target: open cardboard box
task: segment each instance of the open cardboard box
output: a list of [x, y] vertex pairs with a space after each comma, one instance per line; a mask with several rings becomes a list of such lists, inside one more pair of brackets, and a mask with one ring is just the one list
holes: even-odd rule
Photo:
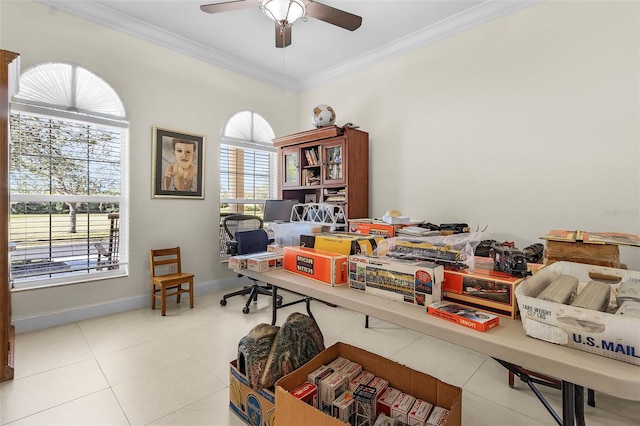
[[268, 389], [255, 390], [250, 387], [247, 377], [238, 369], [237, 360], [233, 359], [230, 363], [229, 397], [230, 403], [230, 409], [242, 420], [248, 425], [273, 426], [275, 423], [275, 396], [273, 392]]
[[564, 274], [576, 277], [580, 283], [578, 292], [591, 280], [606, 280], [612, 286], [612, 300], [615, 300], [615, 293], [621, 282], [627, 281], [640, 282], [640, 272], [588, 264], [559, 261], [544, 267], [517, 286], [515, 292], [525, 333], [529, 336], [543, 340], [637, 365], [640, 365], [640, 318], [627, 317], [610, 313], [591, 310], [543, 300], [535, 298], [559, 275]]
[[339, 356], [361, 364], [363, 369], [371, 372], [388, 381], [389, 385], [415, 397], [451, 410], [445, 425], [461, 425], [462, 409], [461, 410], [462, 398], [461, 388], [447, 384], [429, 375], [417, 371], [383, 357], [344, 343], [339, 342], [326, 349], [299, 369], [279, 379], [276, 384], [276, 424], [284, 426], [289, 425], [343, 426], [348, 424], [328, 415], [293, 396], [289, 392], [306, 381], [308, 374], [323, 365], [327, 364]]

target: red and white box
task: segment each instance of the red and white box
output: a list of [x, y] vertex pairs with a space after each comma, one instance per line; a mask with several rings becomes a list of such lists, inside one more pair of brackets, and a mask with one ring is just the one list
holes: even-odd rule
[[327, 366], [331, 368], [335, 371], [339, 371], [344, 369], [345, 367], [349, 365], [351, 361], [347, 359], [342, 357], [338, 357], [330, 363]]
[[391, 407], [391, 413], [390, 417], [394, 419], [398, 420], [403, 423], [407, 423], [407, 418], [410, 411], [414, 404], [416, 399], [414, 396], [401, 392], [396, 399]]
[[331, 413], [333, 403], [343, 392], [347, 390], [348, 382], [347, 376], [339, 372], [335, 371], [323, 379], [320, 383], [320, 396], [319, 401], [321, 410], [327, 413]]
[[299, 399], [316, 408], [318, 408], [318, 397], [317, 386], [312, 383], [307, 381], [295, 389], [290, 392], [293, 396]]
[[484, 332], [499, 325], [499, 317], [495, 315], [470, 308], [451, 302], [444, 301], [434, 303], [428, 306], [427, 313], [434, 316], [462, 325], [472, 329]]
[[376, 377], [374, 373], [367, 371], [363, 370], [360, 374], [357, 375], [354, 379], [349, 382], [348, 387], [348, 391], [355, 392], [359, 384], [367, 385]]
[[416, 399], [413, 406], [409, 412], [407, 418], [407, 422], [409, 426], [426, 426], [428, 417], [430, 413], [433, 408], [433, 404], [420, 399]]
[[354, 400], [353, 393], [347, 390], [342, 393], [332, 404], [332, 416], [346, 423], [352, 424], [352, 419], [355, 413], [354, 405]]
[[449, 410], [443, 407], [439, 406], [435, 406], [431, 412], [427, 420], [427, 426], [441, 426], [446, 424], [447, 418], [449, 414]]
[[312, 372], [308, 374], [307, 379], [310, 383], [314, 383], [315, 385], [319, 387], [321, 381], [333, 372], [333, 369], [324, 365], [323, 365]]
[[350, 363], [339, 371], [343, 373], [348, 376], [350, 382], [359, 375], [362, 371], [362, 366], [358, 363], [350, 361]]
[[381, 396], [386, 389], [389, 383], [388, 381], [380, 377], [376, 376], [366, 385], [376, 389], [376, 400]]
[[377, 398], [376, 413], [382, 413], [390, 417], [391, 413], [391, 408], [393, 404], [401, 392], [400, 390], [389, 386], [387, 388], [379, 398]]
[[[249, 255], [241, 255], [231, 256], [228, 260], [228, 268], [235, 271], [239, 271], [247, 268], [248, 260], [252, 255], [248, 254]], [[262, 254], [266, 254], [269, 252], [259, 253]]]
[[247, 269], [259, 272], [266, 272], [283, 268], [283, 253], [268, 252], [260, 255], [250, 256], [247, 261]]

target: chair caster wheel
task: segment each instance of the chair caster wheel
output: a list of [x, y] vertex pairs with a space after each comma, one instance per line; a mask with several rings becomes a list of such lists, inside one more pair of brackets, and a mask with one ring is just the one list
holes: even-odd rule
[[250, 311], [249, 307], [247, 307], [245, 306], [242, 311], [244, 315], [245, 314], [248, 314]]
[[220, 301], [220, 305], [222, 306], [226, 306], [227, 304], [227, 303], [226, 299], [221, 299]]
[[281, 307], [283, 303], [282, 300], [278, 299], [276, 302], [276, 307]]

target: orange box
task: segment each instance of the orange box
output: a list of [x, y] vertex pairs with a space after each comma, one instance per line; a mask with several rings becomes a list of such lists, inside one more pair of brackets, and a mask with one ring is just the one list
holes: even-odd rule
[[284, 246], [284, 269], [315, 280], [334, 286], [347, 284], [348, 279], [348, 256], [304, 247], [294, 246]]
[[358, 219], [349, 221], [349, 232], [353, 232], [362, 234], [366, 234], [385, 237], [383, 238], [395, 237], [396, 230], [409, 225], [405, 224], [401, 224], [393, 225], [371, 219]]
[[445, 269], [442, 287], [443, 299], [486, 311], [499, 315], [514, 319], [519, 315], [518, 306], [515, 295], [516, 286], [522, 282], [523, 278], [515, 277], [503, 272], [493, 270], [493, 260], [489, 258], [475, 257], [475, 270], [471, 272], [460, 270], [451, 270]]
[[472, 329], [484, 332], [499, 325], [499, 318], [498, 316], [483, 312], [451, 302], [435, 302], [427, 307], [427, 313], [434, 316], [459, 324]]

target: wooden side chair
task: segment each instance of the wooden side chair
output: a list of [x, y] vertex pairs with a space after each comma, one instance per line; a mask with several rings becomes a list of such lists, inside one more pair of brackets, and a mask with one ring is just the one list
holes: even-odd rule
[[156, 299], [160, 299], [162, 316], [166, 316], [166, 298], [169, 296], [177, 296], [177, 303], [180, 303], [181, 295], [188, 293], [190, 301], [190, 309], [194, 307], [193, 289], [194, 285], [193, 280], [195, 275], [188, 273], [182, 272], [180, 246], [175, 248], [155, 249], [151, 249], [149, 253], [150, 259], [151, 285], [152, 289], [151, 300], [151, 307], [155, 310]]

